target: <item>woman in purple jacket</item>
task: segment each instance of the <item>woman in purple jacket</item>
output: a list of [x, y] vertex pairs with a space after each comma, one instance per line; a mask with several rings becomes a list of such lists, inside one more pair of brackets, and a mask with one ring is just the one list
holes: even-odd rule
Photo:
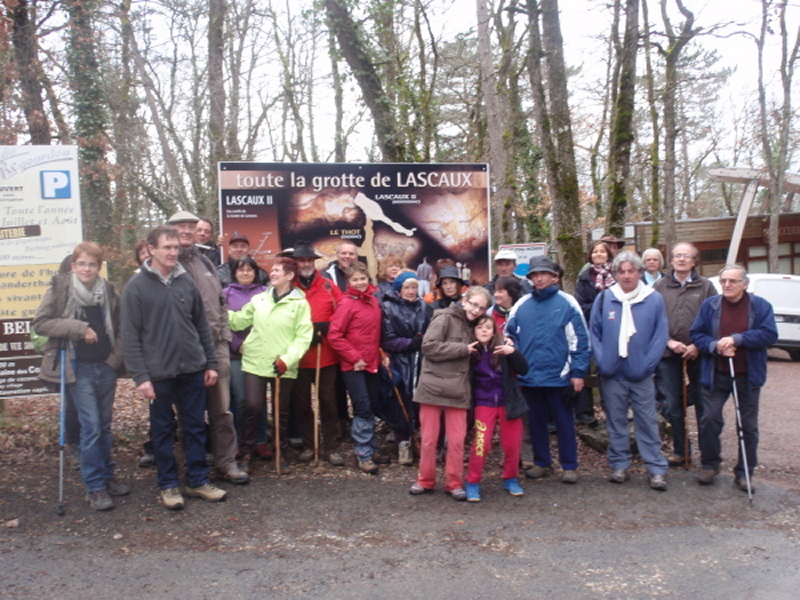
[[[232, 283], [223, 289], [227, 302], [228, 308], [233, 311], [241, 310], [253, 297], [265, 291], [267, 287], [256, 282], [257, 264], [251, 256], [246, 254], [234, 262], [232, 266]], [[242, 422], [245, 399], [244, 375], [242, 369], [242, 360], [241, 347], [249, 332], [249, 328], [244, 330], [231, 332], [232, 338], [230, 344], [231, 376], [231, 410], [233, 414], [237, 438], [241, 441], [242, 431]], [[262, 414], [259, 419], [259, 432], [256, 453], [266, 459], [271, 457], [266, 438], [267, 425], [266, 420], [266, 403]]]

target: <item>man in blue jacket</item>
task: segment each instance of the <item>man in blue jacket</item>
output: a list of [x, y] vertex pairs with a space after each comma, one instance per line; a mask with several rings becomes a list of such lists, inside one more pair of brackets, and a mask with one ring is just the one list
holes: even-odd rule
[[593, 305], [590, 318], [590, 336], [593, 354], [598, 368], [602, 396], [604, 400], [610, 441], [607, 456], [612, 472], [609, 481], [613, 483], [623, 483], [629, 479], [631, 453], [628, 430], [627, 411], [630, 406], [633, 410], [637, 446], [650, 475], [650, 488], [664, 492], [667, 486], [664, 478], [668, 465], [660, 450], [661, 444], [657, 422], [654, 379], [654, 373], [663, 354], [668, 338], [668, 324], [663, 299], [660, 294], [642, 283], [643, 261], [634, 251], [622, 251], [613, 259], [612, 268], [617, 283], [597, 296]]
[[[712, 485], [721, 465], [721, 450], [720, 435], [724, 426], [722, 410], [735, 385], [738, 393], [742, 429], [750, 478], [757, 463], [758, 425], [758, 410], [760, 391], [766, 380], [767, 362], [767, 348], [777, 340], [778, 336], [772, 305], [762, 298], [746, 292], [748, 282], [747, 271], [739, 265], [727, 265], [718, 274], [723, 294], [704, 300], [690, 331], [693, 343], [701, 350], [701, 389], [703, 396], [704, 412], [700, 422], [699, 440], [703, 470], [697, 478], [701, 485]], [[740, 446], [737, 464], [734, 468], [735, 477], [734, 484], [743, 491], [747, 491], [747, 482]], [[730, 376], [732, 358], [734, 378]]]
[[529, 408], [529, 428], [533, 452], [534, 466], [526, 471], [526, 477], [537, 479], [552, 472], [548, 422], [549, 415], [555, 420], [563, 483], [577, 483], [577, 445], [573, 412], [564, 400], [564, 389], [571, 386], [577, 394], [583, 387], [589, 363], [589, 347], [586, 326], [580, 307], [573, 297], [561, 291], [558, 285], [558, 267], [547, 257], [535, 257], [530, 260], [529, 277], [533, 283], [533, 291], [513, 306], [505, 332], [513, 340], [531, 367], [527, 374], [520, 376], [518, 381]]

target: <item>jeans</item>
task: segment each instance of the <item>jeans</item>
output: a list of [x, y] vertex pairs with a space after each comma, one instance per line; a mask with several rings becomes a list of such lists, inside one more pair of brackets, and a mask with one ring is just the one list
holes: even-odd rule
[[600, 384], [605, 404], [609, 442], [607, 454], [608, 461], [612, 470], [629, 469], [631, 462], [631, 452], [628, 428], [627, 411], [629, 407], [633, 408], [635, 433], [639, 453], [650, 475], [665, 474], [668, 468], [667, 461], [661, 453], [661, 441], [658, 429], [655, 396], [654, 376], [638, 381], [618, 380], [601, 377]]
[[76, 382], [68, 385], [68, 390], [77, 411], [80, 428], [81, 474], [85, 485], [88, 491], [98, 491], [106, 488], [106, 481], [113, 477], [113, 464], [110, 457], [113, 440], [111, 429], [112, 413], [117, 376], [116, 371], [104, 362], [95, 363], [91, 362], [75, 361]]
[[534, 463], [541, 467], [549, 467], [552, 463], [548, 425], [548, 420], [551, 416], [556, 425], [560, 463], [563, 470], [576, 470], [578, 465], [577, 446], [574, 418], [571, 407], [566, 405], [562, 387], [520, 387], [529, 408], [528, 418]]
[[205, 426], [206, 392], [203, 371], [179, 375], [176, 378], [152, 382], [156, 397], [150, 403], [150, 424], [153, 446], [153, 451], [157, 468], [157, 480], [159, 488], [163, 490], [179, 486], [178, 466], [173, 450], [173, 404], [177, 408], [183, 432], [183, 445], [186, 464], [186, 480], [189, 487], [199, 487], [209, 482], [209, 475], [205, 455], [206, 430]]
[[[720, 435], [724, 426], [723, 407], [733, 391], [733, 379], [727, 374], [716, 372], [714, 376], [713, 388], [702, 387], [703, 399], [705, 406], [704, 413], [700, 423], [700, 433], [699, 437], [702, 465], [704, 469], [718, 469], [721, 462], [721, 448]], [[753, 470], [757, 464], [757, 449], [759, 437], [758, 428], [758, 416], [760, 393], [760, 387], [750, 388], [747, 382], [747, 376], [735, 378], [737, 388], [743, 435], [749, 473], [752, 477]], [[738, 460], [733, 472], [740, 477], [744, 477], [745, 472], [740, 442], [738, 452]]]
[[379, 447], [375, 434], [375, 417], [373, 411], [373, 404], [379, 400], [380, 390], [380, 374], [363, 371], [343, 371], [342, 373], [353, 407], [353, 419], [351, 429], [351, 434], [354, 441], [354, 452], [359, 461], [371, 460], [373, 452]]
[[[663, 395], [664, 401], [663, 414], [666, 420], [671, 424], [673, 435], [673, 450], [676, 455], [684, 456], [686, 452], [686, 420], [683, 408], [683, 357], [668, 357], [661, 360], [658, 366], [658, 378], [657, 382]], [[703, 405], [699, 382], [700, 374], [700, 360], [687, 361], [687, 374], [689, 378], [689, 384], [687, 390], [687, 405], [694, 405], [699, 431], [699, 426], [703, 413]], [[691, 454], [691, 447], [689, 447], [689, 454]]]

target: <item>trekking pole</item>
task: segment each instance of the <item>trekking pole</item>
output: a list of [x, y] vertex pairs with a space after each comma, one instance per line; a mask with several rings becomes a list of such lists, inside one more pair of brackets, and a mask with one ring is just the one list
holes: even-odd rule
[[59, 455], [59, 503], [57, 513], [60, 517], [65, 514], [64, 505], [64, 461], [65, 439], [65, 431], [66, 409], [65, 403], [66, 399], [66, 350], [62, 346], [60, 353], [60, 405], [59, 444], [60, 448]]
[[280, 376], [276, 371], [276, 375], [273, 381], [273, 397], [274, 412], [273, 419], [274, 425], [275, 455], [275, 467], [277, 475], [281, 475], [281, 445], [280, 430], [281, 426], [280, 421]]
[[732, 387], [737, 424], [737, 431], [739, 439], [745, 475], [748, 497], [751, 507], [752, 505], [752, 489], [743, 431], [738, 394], [738, 387], [735, 380], [735, 374], [733, 357], [729, 357], [729, 365], [732, 382]]
[[321, 355], [322, 341], [317, 346], [315, 375], [314, 388], [314, 394], [312, 400], [312, 409], [314, 417], [314, 459], [315, 463], [319, 463], [320, 429], [320, 379]]
[[683, 410], [684, 432], [684, 466], [685, 470], [688, 470], [690, 465], [689, 446], [688, 415], [688, 387], [689, 383], [688, 370], [687, 366], [688, 362], [686, 358], [682, 358], [682, 394]]

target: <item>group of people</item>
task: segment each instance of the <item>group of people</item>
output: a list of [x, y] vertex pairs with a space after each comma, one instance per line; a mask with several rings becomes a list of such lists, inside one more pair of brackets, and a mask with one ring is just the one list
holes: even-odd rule
[[[272, 459], [281, 475], [293, 471], [288, 456], [289, 437], [300, 437], [302, 463], [321, 457], [337, 468], [347, 462], [339, 448], [343, 435], [350, 434], [359, 470], [373, 474], [392, 458], [382, 452], [376, 422], [384, 422], [397, 445], [399, 463], [412, 466], [418, 453], [418, 476], [408, 491], [413, 495], [428, 493], [436, 486], [438, 453], [444, 452], [444, 490], [456, 500], [481, 501], [481, 478], [497, 425], [503, 454], [502, 485], [512, 496], [522, 496], [523, 439], [530, 442], [532, 463], [523, 475], [535, 479], [554, 473], [549, 431], [555, 428], [562, 482], [574, 485], [579, 478], [575, 419], [594, 418], [594, 404], [586, 384], [587, 374], [596, 369], [610, 442], [608, 450], [611, 483], [627, 482], [632, 459], [628, 431], [629, 409], [633, 414], [637, 443], [653, 489], [665, 491], [667, 466], [689, 464], [691, 450], [686, 433], [682, 381], [689, 376], [689, 395], [698, 419], [702, 484], [712, 484], [719, 469], [722, 408], [734, 384], [738, 388], [748, 468], [756, 467], [758, 396], [766, 375], [766, 348], [778, 338], [770, 304], [746, 292], [747, 273], [734, 264], [720, 271], [721, 295], [696, 270], [697, 249], [683, 242], [671, 249], [672, 269], [645, 285], [645, 260], [608, 239], [593, 243], [573, 296], [561, 290], [562, 269], [547, 257], [531, 258], [527, 278], [515, 275], [516, 256], [503, 249], [495, 257], [497, 276], [485, 286], [465, 286], [453, 261], [437, 262], [435, 287], [422, 298], [419, 277], [397, 255], [384, 257], [375, 286], [353, 243], [340, 242], [335, 260], [322, 271], [315, 264], [321, 257], [308, 242], [300, 241], [276, 258], [266, 275], [250, 255], [247, 237], [233, 235], [223, 264], [208, 221], [182, 210], [151, 231], [137, 253], [142, 264], [121, 295], [99, 275], [103, 257], [98, 245], [82, 241], [70, 256], [69, 271], [56, 276], [32, 323], [37, 333], [48, 337], [40, 376], [56, 383], [64, 372], [80, 425], [80, 465], [89, 503], [96, 511], [114, 508], [113, 496], [130, 492], [113, 474], [111, 421], [116, 377], [123, 363], [140, 396], [149, 402], [149, 445], [162, 503], [169, 509], [183, 508], [186, 495], [214, 502], [225, 499], [227, 492], [211, 483], [208, 451], [219, 476], [234, 484], [248, 483], [257, 459]], [[663, 456], [656, 415], [660, 409], [673, 427], [673, 453]], [[183, 487], [174, 451], [177, 428], [186, 460]], [[744, 459], [734, 467], [736, 485], [744, 489]], [[267, 399], [272, 399], [273, 429], [268, 428]], [[464, 475], [465, 444], [471, 438], [468, 465]]]

